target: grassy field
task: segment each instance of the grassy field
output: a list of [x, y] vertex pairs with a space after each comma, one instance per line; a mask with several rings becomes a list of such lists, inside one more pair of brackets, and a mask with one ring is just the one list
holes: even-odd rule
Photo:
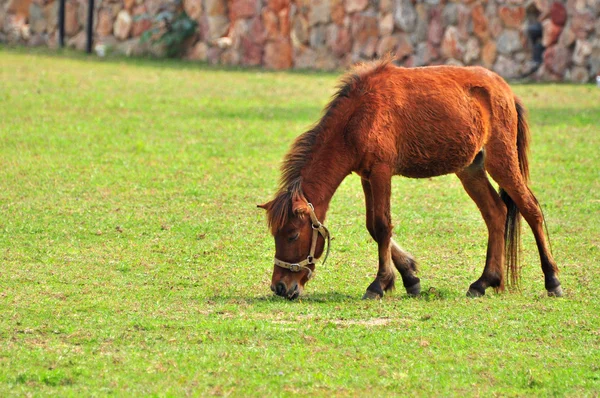
[[254, 207], [270, 198], [277, 186], [279, 163], [294, 138], [311, 126], [334, 90], [337, 74], [276, 73], [253, 70], [221, 70], [182, 62], [108, 59], [0, 48], [0, 396], [147, 396], [286, 396], [290, 395], [355, 396], [598, 396], [600, 389], [600, 180], [600, 89], [589, 85], [518, 85], [513, 88], [529, 108], [533, 139], [531, 158], [532, 186], [545, 211], [565, 298], [547, 298], [531, 231], [524, 230], [522, 292], [489, 293], [482, 299], [467, 299], [464, 292], [483, 270], [487, 236], [484, 222], [454, 175], [424, 180], [394, 179], [393, 212], [396, 240], [418, 258], [424, 295], [412, 300], [400, 289], [378, 301], [359, 300], [376, 272], [376, 248], [364, 227], [364, 204], [358, 176], [349, 176], [335, 195], [326, 221], [334, 237], [331, 255], [299, 300], [291, 302], [273, 296], [269, 289], [274, 247], [261, 210]]

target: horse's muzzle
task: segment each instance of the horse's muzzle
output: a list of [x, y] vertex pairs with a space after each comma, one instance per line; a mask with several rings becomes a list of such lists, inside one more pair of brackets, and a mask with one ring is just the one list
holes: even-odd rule
[[292, 300], [296, 299], [300, 294], [300, 290], [297, 283], [295, 281], [289, 289], [287, 287], [283, 282], [278, 282], [275, 286], [271, 285], [271, 289], [276, 295], [287, 298], [287, 299]]

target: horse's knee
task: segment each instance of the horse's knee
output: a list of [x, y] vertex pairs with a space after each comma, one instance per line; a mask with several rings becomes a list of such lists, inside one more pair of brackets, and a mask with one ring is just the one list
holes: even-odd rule
[[374, 224], [374, 232], [375, 238], [379, 244], [380, 243], [391, 238], [392, 226], [389, 220], [381, 219], [376, 219]]

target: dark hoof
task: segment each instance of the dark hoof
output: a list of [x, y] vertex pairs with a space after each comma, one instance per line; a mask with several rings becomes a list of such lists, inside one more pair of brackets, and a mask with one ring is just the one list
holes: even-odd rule
[[469, 288], [468, 292], [467, 292], [466, 296], [470, 298], [474, 298], [481, 297], [485, 295], [485, 291], [483, 292], [480, 291], [473, 288]]
[[417, 283], [409, 287], [406, 287], [406, 291], [409, 296], [418, 296], [420, 293], [421, 289], [420, 282], [417, 282]]
[[383, 298], [381, 297], [383, 296], [378, 293], [367, 290], [363, 296], [362, 299], [365, 300], [377, 300]]
[[560, 285], [554, 288], [555, 289], [548, 290], [548, 296], [551, 297], [562, 297], [563, 295], [562, 287]]

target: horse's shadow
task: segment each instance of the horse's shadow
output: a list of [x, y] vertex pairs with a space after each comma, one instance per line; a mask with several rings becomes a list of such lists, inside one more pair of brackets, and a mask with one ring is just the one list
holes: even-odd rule
[[[360, 294], [353, 294], [334, 291], [308, 293], [294, 300], [289, 300], [272, 294], [268, 294], [257, 296], [239, 296], [219, 295], [211, 297], [209, 300], [213, 302], [232, 302], [249, 305], [269, 303], [288, 303], [291, 305], [307, 303], [312, 304], [346, 303], [348, 304], [365, 302]], [[417, 296], [410, 296], [398, 291], [394, 293], [388, 294], [380, 300], [387, 301], [436, 301], [447, 300], [454, 296], [453, 293], [444, 289], [441, 290], [432, 287], [423, 291]]]
[[359, 296], [331, 291], [329, 292], [307, 294], [301, 296], [297, 299], [291, 300], [272, 294], [267, 294], [259, 296], [250, 296], [216, 295], [208, 298], [208, 301], [217, 303], [232, 302], [249, 305], [269, 303], [287, 303], [291, 304], [306, 303], [348, 303], [361, 300]]

